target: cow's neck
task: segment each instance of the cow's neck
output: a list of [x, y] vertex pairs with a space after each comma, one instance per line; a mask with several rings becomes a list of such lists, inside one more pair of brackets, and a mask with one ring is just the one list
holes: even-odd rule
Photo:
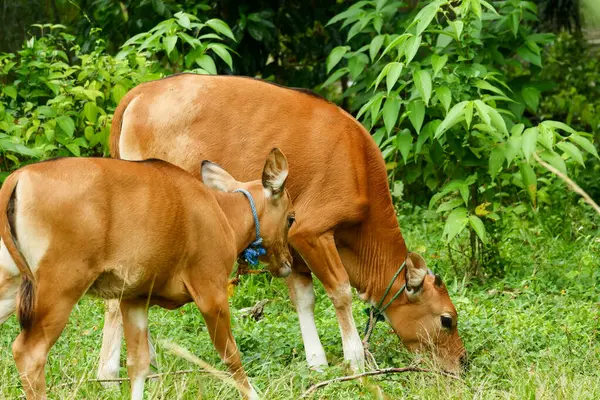
[[[245, 195], [241, 193], [231, 193], [215, 192], [214, 195], [228, 222], [233, 232], [237, 253], [241, 253], [250, 243], [256, 239], [255, 228], [255, 224], [249, 202]], [[259, 196], [253, 196], [259, 220], [263, 212], [264, 204], [264, 199]]]

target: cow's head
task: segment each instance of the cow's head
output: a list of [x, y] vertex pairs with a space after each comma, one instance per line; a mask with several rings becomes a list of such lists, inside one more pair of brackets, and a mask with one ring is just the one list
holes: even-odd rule
[[424, 259], [416, 253], [409, 253], [406, 261], [405, 272], [406, 288], [403, 294], [385, 310], [385, 316], [406, 347], [412, 352], [431, 351], [435, 359], [444, 370], [456, 373], [460, 371], [462, 362], [465, 358], [466, 353], [457, 329], [457, 312], [449, 296], [447, 289], [439, 276], [431, 274], [427, 269]]
[[[263, 240], [263, 245], [268, 254], [260, 257], [260, 261], [267, 265], [268, 269], [274, 276], [285, 277], [291, 273], [292, 258], [288, 243], [288, 232], [295, 220], [291, 198], [285, 188], [288, 172], [288, 165], [286, 157], [280, 150], [275, 148], [271, 151], [266, 160], [262, 173], [262, 179], [248, 182], [238, 182], [222, 168], [216, 164], [209, 162], [202, 162], [202, 179], [207, 186], [222, 191], [231, 192], [237, 189], [244, 189], [250, 192], [257, 206], [260, 229], [260, 234]], [[249, 212], [249, 207], [242, 211]]]

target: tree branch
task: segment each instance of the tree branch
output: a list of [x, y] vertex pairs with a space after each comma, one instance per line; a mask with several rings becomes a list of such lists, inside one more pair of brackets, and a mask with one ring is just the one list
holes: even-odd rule
[[600, 206], [578, 185], [566, 175], [547, 163], [542, 160], [537, 153], [534, 152], [533, 155], [537, 162], [545, 168], [563, 180], [571, 189], [573, 191], [582, 196], [585, 201], [600, 215]]

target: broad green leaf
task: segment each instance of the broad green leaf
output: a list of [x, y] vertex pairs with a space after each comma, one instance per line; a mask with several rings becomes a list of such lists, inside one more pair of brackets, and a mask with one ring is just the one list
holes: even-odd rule
[[419, 22], [417, 24], [416, 35], [420, 35], [430, 24], [433, 19], [437, 13], [439, 9], [441, 4], [445, 2], [444, 0], [438, 0], [429, 4], [422, 9], [414, 18], [414, 20]]
[[84, 106], [84, 114], [87, 120], [93, 123], [96, 123], [97, 118], [98, 108], [95, 103], [91, 102], [86, 102]]
[[227, 48], [225, 45], [218, 43], [212, 43], [210, 44], [209, 44], [208, 48], [213, 50], [229, 67], [231, 69], [233, 69], [232, 57]]
[[498, 174], [503, 165], [506, 158], [505, 155], [504, 146], [500, 145], [497, 146], [491, 151], [489, 161], [489, 173], [493, 180]]
[[385, 35], [378, 35], [372, 40], [369, 46], [369, 54], [372, 62], [375, 62], [375, 58], [381, 47], [385, 38]]
[[498, 111], [494, 108], [487, 105], [484, 106], [487, 107], [487, 111], [490, 117], [491, 121], [491, 123], [496, 129], [505, 134], [508, 134], [506, 124], [504, 120]]
[[17, 91], [16, 87], [11, 85], [12, 86], [6, 86], [2, 88], [3, 93], [12, 98], [15, 100], [16, 100], [17, 96]]
[[421, 128], [424, 120], [425, 112], [425, 108], [424, 103], [420, 100], [414, 100], [409, 102], [407, 106], [407, 110], [409, 113], [408, 117], [416, 132], [420, 135]]
[[443, 235], [448, 243], [455, 237], [463, 231], [466, 226], [469, 222], [468, 214], [466, 208], [462, 207], [453, 210], [448, 217], [448, 218], [444, 227]]
[[407, 66], [412, 60], [416, 54], [420, 46], [421, 42], [421, 37], [419, 36], [411, 36], [406, 42], [405, 55], [406, 59], [405, 62]]
[[84, 135], [87, 140], [91, 141], [93, 138], [95, 134], [94, 128], [91, 126], [87, 126], [84, 130]]
[[519, 167], [520, 169], [522, 180], [525, 187], [532, 203], [535, 208], [536, 206], [537, 182], [536, 175], [532, 167], [527, 163], [520, 163]]
[[70, 137], [73, 137], [74, 132], [75, 128], [75, 124], [73, 120], [68, 116], [61, 116], [56, 119], [56, 121], [61, 130]]
[[446, 117], [438, 127], [433, 138], [437, 138], [441, 135], [447, 130], [454, 126], [464, 118], [464, 109], [469, 101], [463, 101], [453, 106], [446, 116]]
[[403, 68], [403, 64], [398, 62], [393, 62], [389, 68], [389, 70], [386, 79], [387, 92], [390, 93], [397, 81], [401, 73]]
[[525, 130], [522, 136], [522, 150], [525, 157], [528, 162], [535, 149], [537, 141], [538, 131], [538, 127], [532, 127], [534, 128], [529, 128]]
[[431, 55], [431, 60], [432, 66], [434, 70], [434, 78], [438, 74], [445, 65], [447, 63], [448, 57], [447, 55], [440, 56], [436, 54]]
[[529, 86], [522, 89], [521, 93], [527, 107], [536, 113], [539, 105], [540, 96], [540, 92], [534, 87]]
[[432, 88], [432, 84], [431, 77], [428, 71], [424, 70], [417, 70], [413, 75], [414, 82], [426, 105], [428, 105], [431, 94]]
[[486, 125], [491, 126], [491, 119], [487, 111], [487, 106], [480, 100], [475, 100], [474, 103], [476, 109], [480, 118]]
[[356, 53], [348, 60], [348, 68], [350, 72], [350, 78], [353, 80], [357, 80], [360, 75], [369, 61], [369, 59], [367, 55], [363, 53]]
[[235, 41], [235, 37], [229, 26], [223, 21], [219, 19], [211, 19], [209, 20], [204, 23], [215, 31], [222, 34]]
[[374, 84], [375, 88], [377, 88], [383, 79], [383, 78], [387, 76], [391, 67], [392, 63], [389, 63], [384, 66], [384, 67], [375, 80], [371, 85], [372, 87]]
[[378, 121], [379, 117], [379, 113], [383, 99], [383, 92], [378, 92], [382, 95], [376, 99], [370, 107], [371, 119], [371, 121], [373, 125]]
[[175, 16], [179, 25], [187, 29], [191, 28], [190, 27], [190, 19], [188, 15], [182, 12], [178, 12]]
[[576, 146], [571, 143], [562, 141], [564, 142], [558, 142], [557, 147], [559, 148], [568, 155], [580, 164], [585, 167], [585, 165], [581, 151]]
[[473, 102], [471, 101], [469, 101], [464, 109], [465, 121], [467, 125], [467, 129], [470, 129], [471, 124], [473, 115]]
[[[408, 33], [399, 36], [392, 40], [392, 41], [385, 49], [380, 57], [382, 57], [387, 54], [391, 50], [404, 45], [404, 43], [407, 39], [408, 38], [413, 36]], [[403, 51], [403, 47], [401, 48], [400, 48], [398, 57], [400, 57]]]
[[518, 136], [511, 136], [508, 140], [506, 145], [505, 154], [509, 168], [514, 158], [520, 153], [522, 146], [522, 137]]
[[548, 120], [541, 123], [543, 125], [548, 127], [562, 130], [567, 132], [571, 134], [576, 134], [577, 132], [572, 128], [564, 123], [557, 121]]
[[368, 100], [361, 108], [357, 114], [356, 118], [358, 119], [371, 108], [372, 105], [379, 100], [380, 102], [379, 106], [377, 108], [376, 113], [378, 113], [381, 102], [384, 96], [384, 92], [378, 92]]
[[163, 38], [163, 43], [164, 47], [167, 52], [167, 55], [171, 53], [175, 47], [178, 39], [178, 36], [174, 35], [172, 36], [167, 36]]
[[482, 18], [482, 10], [480, 0], [470, 0], [473, 11], [477, 17], [481, 20]]
[[199, 57], [195, 59], [196, 64], [206, 71], [210, 74], [216, 75], [217, 73], [217, 69], [213, 59], [208, 55], [204, 54]]
[[566, 175], [567, 175], [567, 171], [566, 166], [564, 161], [560, 155], [552, 151], [553, 152], [547, 151], [545, 151], [540, 155], [543, 160], [547, 162], [561, 172]]
[[396, 137], [396, 145], [402, 156], [405, 164], [407, 163], [408, 157], [410, 153], [410, 150], [412, 146], [412, 135], [408, 129], [403, 129]]
[[331, 75], [329, 77], [322, 85], [322, 87], [326, 87], [330, 85], [338, 80], [343, 76], [347, 74], [349, 71], [347, 67], [345, 67], [337, 70]]
[[539, 133], [538, 137], [538, 141], [547, 149], [551, 151], [553, 151], [554, 139], [554, 133], [551, 127], [546, 126], [548, 125], [540, 124], [538, 127]]
[[72, 153], [72, 154], [78, 157], [81, 155], [80, 152], [80, 148], [77, 144], [73, 143], [69, 143], [64, 146]]
[[487, 81], [483, 80], [484, 79], [479, 79], [475, 84], [475, 86], [483, 90], [487, 90], [500, 95], [502, 96], [506, 96], [504, 92]]
[[441, 204], [435, 212], [440, 213], [451, 210], [463, 204], [463, 200], [459, 198], [455, 198], [455, 199], [450, 200]]
[[436, 87], [435, 90], [437, 96], [440, 102], [443, 106], [446, 112], [447, 113], [451, 103], [452, 97], [452, 96], [451, 92], [449, 88], [445, 86], [441, 86], [443, 87]]
[[127, 93], [127, 89], [121, 84], [119, 83], [114, 86], [111, 91], [111, 96], [116, 105], [117, 104], [118, 104], [125, 95]]
[[573, 134], [568, 137], [568, 139], [574, 142], [589, 153], [600, 159], [600, 158], [596, 149], [594, 145], [586, 138], [577, 134]]
[[351, 8], [348, 9], [343, 12], [338, 14], [328, 21], [326, 25], [327, 26], [342, 20], [345, 19], [349, 19], [363, 12], [365, 12], [359, 7], [354, 7], [358, 4], [354, 4]]
[[511, 135], [516, 136], [520, 136], [523, 132], [525, 126], [523, 125], [525, 124], [515, 124], [511, 129]]
[[455, 32], [458, 41], [459, 40], [460, 42], [461, 35], [463, 30], [464, 24], [463, 22], [459, 20], [456, 20], [451, 22], [451, 25]]
[[347, 52], [350, 48], [349, 46], [339, 46], [335, 48], [334, 48], [329, 55], [326, 62], [327, 72], [328, 73], [335, 67]]
[[401, 105], [400, 100], [396, 97], [388, 97], [385, 102], [383, 109], [383, 114], [384, 124], [388, 133], [389, 134], [395, 126], [400, 110]]
[[483, 223], [480, 218], [475, 215], [470, 215], [469, 218], [469, 223], [471, 227], [475, 232], [481, 241], [482, 243], [486, 244], [487, 242], [486, 232], [485, 227]]

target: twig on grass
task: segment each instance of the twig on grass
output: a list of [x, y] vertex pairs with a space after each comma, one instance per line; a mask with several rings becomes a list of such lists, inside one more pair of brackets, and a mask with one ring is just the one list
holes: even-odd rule
[[320, 382], [313, 385], [298, 398], [305, 398], [312, 393], [319, 389], [332, 383], [348, 381], [358, 379], [367, 376], [412, 372], [417, 372], [434, 373], [461, 381], [459, 377], [442, 371], [438, 371], [414, 367], [407, 367], [403, 368], [388, 368], [370, 371], [354, 375], [335, 378], [330, 380]]
[[578, 194], [583, 197], [584, 201], [587, 202], [600, 216], [600, 206], [578, 185], [566, 175], [557, 169], [542, 160], [538, 154], [534, 152], [533, 155], [536, 161], [545, 168], [563, 180], [571, 189]]

